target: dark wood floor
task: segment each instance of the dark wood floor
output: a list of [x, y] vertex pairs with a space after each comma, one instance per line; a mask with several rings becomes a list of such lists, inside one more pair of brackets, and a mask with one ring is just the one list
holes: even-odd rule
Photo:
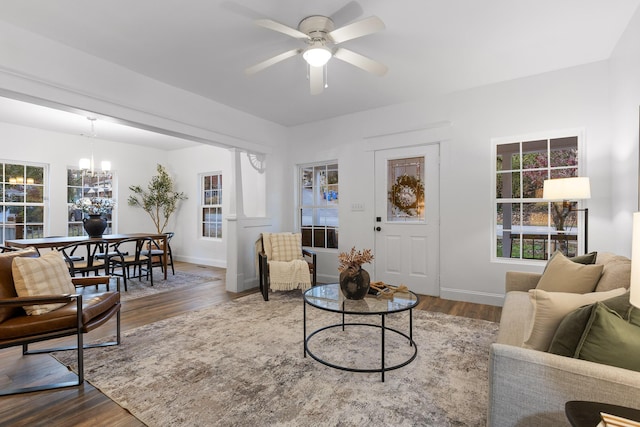
[[[144, 425], [86, 381], [81, 387], [31, 393], [20, 395], [0, 397], [0, 426], [117, 426], [139, 426]], [[224, 282], [219, 281], [213, 286], [209, 284], [196, 285], [124, 302], [122, 310], [122, 332], [190, 311], [215, 305], [254, 292], [250, 291], [239, 294], [230, 293], [225, 290]], [[47, 354], [22, 357], [20, 348], [0, 349], [0, 388], [30, 385], [44, 378], [49, 381], [74, 380], [68, 370]], [[501, 311], [499, 307], [452, 301], [421, 295], [419, 309], [498, 322]], [[191, 264], [176, 262], [176, 270], [201, 275], [219, 275], [219, 269]], [[86, 338], [87, 342], [113, 333], [116, 325], [112, 322], [95, 330]]]

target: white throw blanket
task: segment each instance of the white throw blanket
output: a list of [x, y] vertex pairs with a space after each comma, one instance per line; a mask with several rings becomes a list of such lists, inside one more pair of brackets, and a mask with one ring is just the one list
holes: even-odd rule
[[269, 267], [270, 286], [271, 290], [290, 290], [297, 289], [306, 290], [310, 288], [311, 284], [309, 267], [306, 261], [302, 260], [294, 260], [289, 262], [273, 261], [268, 261]]

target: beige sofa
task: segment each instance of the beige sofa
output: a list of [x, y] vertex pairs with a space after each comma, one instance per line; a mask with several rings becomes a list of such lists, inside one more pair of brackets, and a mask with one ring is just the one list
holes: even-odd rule
[[[491, 345], [489, 372], [489, 403], [487, 425], [495, 427], [516, 426], [569, 426], [564, 411], [565, 402], [572, 400], [583, 400], [604, 402], [640, 409], [640, 372], [615, 367], [530, 349], [523, 346], [532, 323], [533, 307], [527, 291], [536, 287], [541, 274], [509, 271], [506, 275], [506, 294], [502, 312], [497, 342]], [[612, 289], [618, 286], [629, 288], [630, 261], [626, 258], [609, 254], [599, 254], [596, 263], [605, 265], [602, 274], [595, 291]]]

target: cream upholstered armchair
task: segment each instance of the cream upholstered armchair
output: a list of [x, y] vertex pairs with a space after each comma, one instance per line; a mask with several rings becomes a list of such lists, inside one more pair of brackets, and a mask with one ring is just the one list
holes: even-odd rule
[[302, 248], [302, 239], [300, 233], [262, 233], [256, 244], [260, 285], [260, 290], [265, 301], [268, 301], [269, 290], [289, 290], [298, 289], [305, 290], [316, 284], [316, 253]]

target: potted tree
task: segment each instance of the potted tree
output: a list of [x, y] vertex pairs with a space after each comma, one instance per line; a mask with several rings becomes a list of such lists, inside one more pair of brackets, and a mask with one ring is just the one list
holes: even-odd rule
[[137, 185], [130, 186], [129, 189], [133, 192], [128, 199], [128, 205], [140, 207], [152, 218], [158, 234], [162, 234], [172, 214], [176, 211], [179, 201], [187, 199], [187, 196], [182, 192], [175, 192], [173, 179], [162, 165], [158, 164], [157, 169], [158, 174], [153, 176], [145, 189]]

